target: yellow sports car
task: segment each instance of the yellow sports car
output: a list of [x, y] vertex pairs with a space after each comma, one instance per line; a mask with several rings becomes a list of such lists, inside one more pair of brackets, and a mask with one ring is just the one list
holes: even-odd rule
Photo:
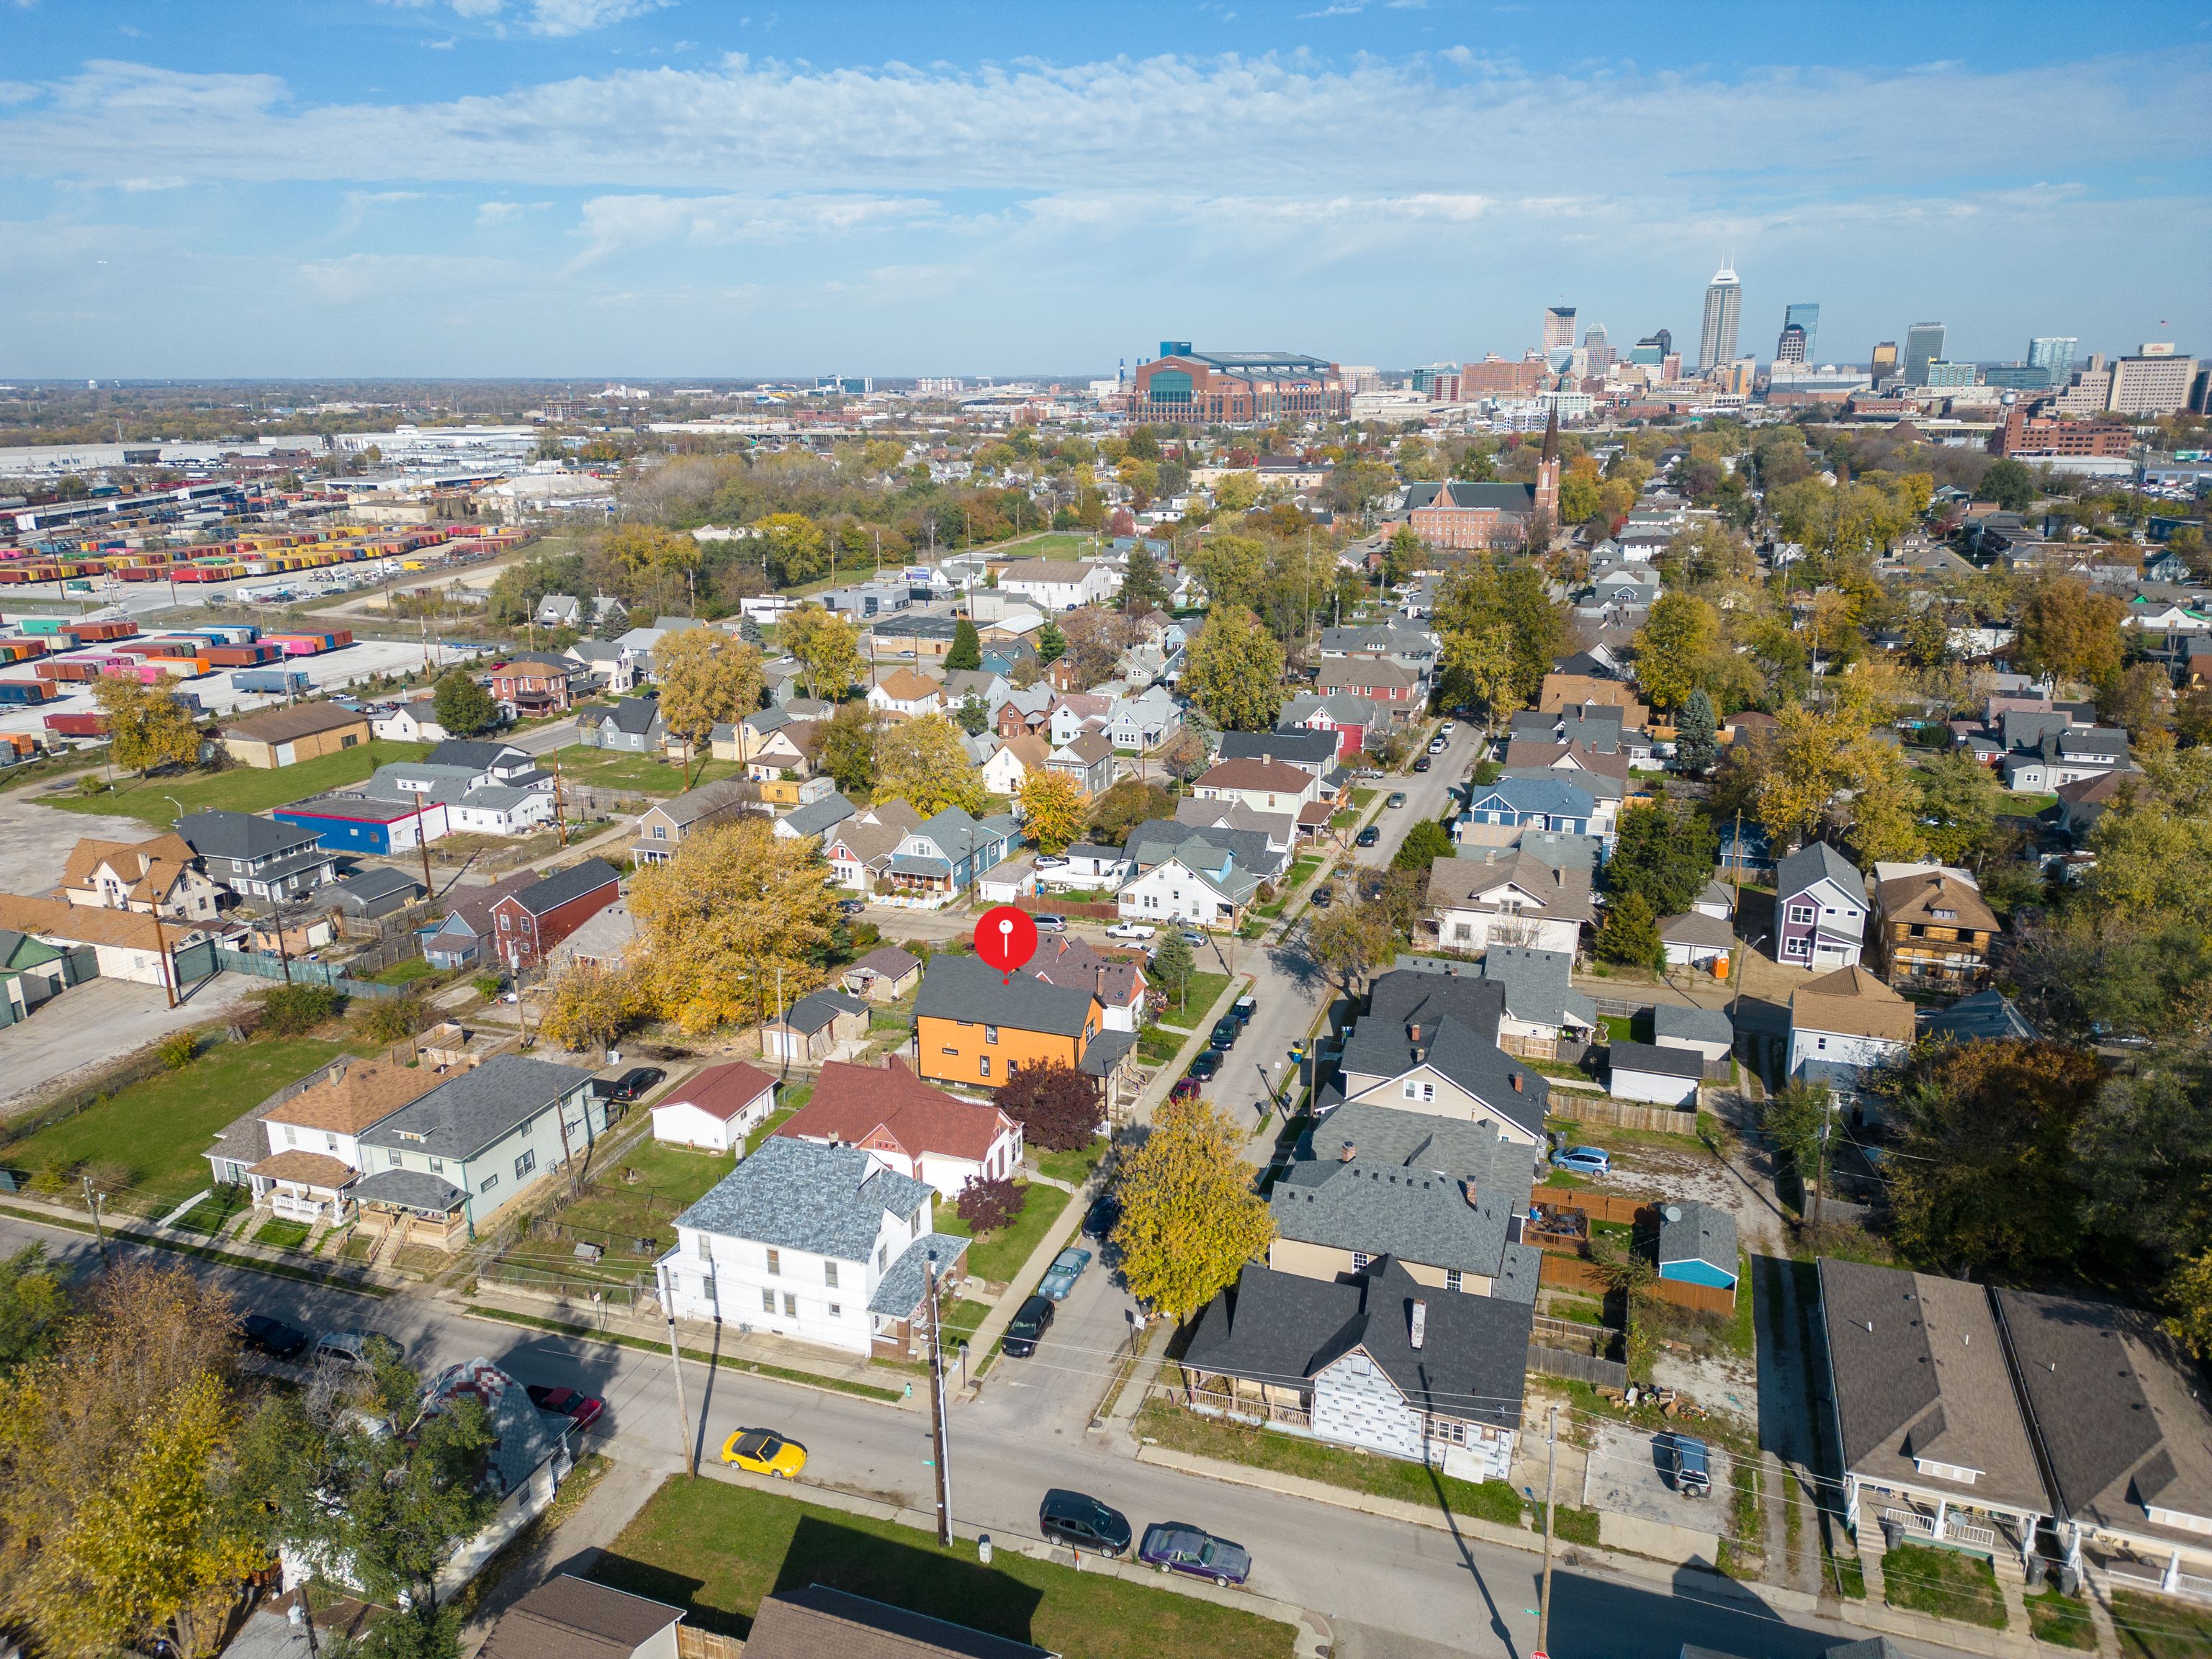
[[805, 1465], [808, 1456], [805, 1447], [766, 1429], [741, 1428], [731, 1436], [722, 1449], [722, 1462], [756, 1474], [793, 1480]]

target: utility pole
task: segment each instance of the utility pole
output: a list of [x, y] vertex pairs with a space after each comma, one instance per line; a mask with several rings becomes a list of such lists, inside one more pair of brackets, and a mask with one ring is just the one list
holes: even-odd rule
[[562, 781], [556, 751], [553, 757], [554, 798], [559, 845], [563, 850], [568, 847], [568, 842], [562, 790]]
[[107, 1262], [107, 1247], [100, 1221], [100, 1205], [105, 1195], [94, 1189], [91, 1176], [87, 1175], [82, 1177], [83, 1191], [94, 1228], [96, 1239], [103, 1266]]
[[670, 1294], [671, 1278], [664, 1269], [662, 1285], [663, 1305], [667, 1330], [679, 1418], [683, 1436], [683, 1450], [688, 1473], [695, 1479], [698, 1474], [696, 1445], [690, 1427], [682, 1375], [677, 1330]]
[[432, 877], [430, 857], [428, 848], [427, 823], [423, 806], [423, 794], [417, 793], [416, 816], [419, 852], [422, 866], [426, 902], [435, 895], [436, 889]]
[[939, 1271], [934, 1261], [929, 1266], [927, 1298], [930, 1322], [930, 1370], [933, 1449], [936, 1476], [939, 1540], [941, 1547], [949, 1547], [952, 1541], [951, 1490], [948, 1464], [949, 1442], [941, 1345], [941, 1322], [939, 1298]]
[[1553, 1555], [1558, 1407], [1553, 1405], [1549, 1413], [1547, 1489], [1545, 1505], [1545, 1546], [1536, 1649], [1531, 1658], [1547, 1653], [1553, 1575]]
[[[780, 1081], [787, 1082], [791, 1044], [789, 1030], [784, 1029], [780, 1033], [780, 1047], [783, 1063]], [[779, 963], [776, 972], [776, 997], [779, 1026], [782, 1028], [784, 1021], [783, 983], [784, 967]]]

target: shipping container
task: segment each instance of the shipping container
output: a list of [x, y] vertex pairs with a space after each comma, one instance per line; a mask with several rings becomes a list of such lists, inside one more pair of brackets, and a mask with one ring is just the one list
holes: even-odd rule
[[264, 644], [244, 645], [210, 645], [202, 653], [211, 665], [219, 668], [240, 668], [254, 666], [279, 659], [282, 654], [280, 648]]
[[19, 619], [16, 625], [23, 634], [39, 635], [53, 635], [62, 631], [69, 623], [69, 619], [61, 617], [27, 616]]
[[56, 700], [62, 695], [57, 686], [42, 680], [0, 680], [0, 705], [32, 705]]
[[43, 722], [47, 730], [59, 735], [76, 737], [96, 737], [106, 735], [106, 715], [97, 712], [54, 713], [45, 715]]
[[231, 673], [229, 683], [238, 691], [291, 695], [305, 692], [312, 688], [313, 680], [306, 671], [278, 668], [258, 668]]

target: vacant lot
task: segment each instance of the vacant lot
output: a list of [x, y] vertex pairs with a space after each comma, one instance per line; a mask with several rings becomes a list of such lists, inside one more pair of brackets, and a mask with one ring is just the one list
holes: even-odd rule
[[111, 1206], [147, 1215], [160, 1214], [211, 1182], [211, 1170], [204, 1156], [214, 1134], [280, 1088], [346, 1051], [343, 1045], [312, 1037], [216, 1044], [181, 1072], [158, 1073], [70, 1118], [0, 1148], [0, 1158], [12, 1168], [66, 1172], [80, 1164], [100, 1163], [129, 1172], [129, 1186], [111, 1188]]
[[1160, 1654], [1204, 1654], [1211, 1659], [1287, 1659], [1294, 1649], [1292, 1627], [1242, 1610], [1000, 1550], [989, 1567], [981, 1565], [970, 1542], [940, 1550], [928, 1534], [716, 1481], [671, 1480], [663, 1486], [590, 1571], [592, 1577], [627, 1591], [688, 1608], [692, 1626], [744, 1637], [763, 1596], [817, 1583], [1080, 1659], [1147, 1659]]
[[422, 758], [428, 745], [373, 740], [369, 744], [283, 768], [264, 769], [243, 767], [213, 775], [191, 771], [141, 780], [125, 777], [107, 793], [76, 798], [43, 797], [41, 804], [80, 812], [129, 816], [165, 830], [174, 826], [180, 805], [185, 813], [222, 810], [250, 813], [260, 812], [368, 778], [379, 765]]
[[[629, 1282], [639, 1273], [649, 1273], [655, 1253], [674, 1241], [673, 1218], [735, 1167], [735, 1157], [661, 1145], [648, 1139], [598, 1168], [598, 1176], [581, 1197], [558, 1214], [556, 1232], [544, 1224], [507, 1251], [502, 1259], [511, 1264], [544, 1271]], [[596, 1263], [576, 1257], [575, 1247], [580, 1243], [600, 1246], [605, 1254]], [[636, 1243], [647, 1239], [658, 1241], [655, 1249], [640, 1253]]]
[[[557, 762], [563, 783], [652, 795], [672, 796], [686, 789], [690, 769], [653, 755], [604, 750], [578, 744], [560, 748], [548, 761]], [[708, 759], [700, 769], [690, 787], [741, 775], [741, 763]]]
[[[971, 1275], [994, 1283], [1010, 1283], [1069, 1201], [1069, 1194], [1041, 1182], [1019, 1184], [1025, 1195], [1024, 1207], [1010, 1226], [984, 1237], [970, 1246], [967, 1268]], [[938, 1203], [933, 1226], [939, 1232], [969, 1237], [975, 1237], [949, 1202]]]

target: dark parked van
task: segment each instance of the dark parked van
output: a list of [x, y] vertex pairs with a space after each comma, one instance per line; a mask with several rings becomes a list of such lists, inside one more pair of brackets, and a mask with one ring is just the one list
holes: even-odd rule
[[1091, 1496], [1063, 1489], [1052, 1489], [1046, 1492], [1039, 1510], [1039, 1527], [1043, 1536], [1079, 1550], [1117, 1557], [1127, 1552], [1133, 1536], [1130, 1524], [1121, 1513]]

